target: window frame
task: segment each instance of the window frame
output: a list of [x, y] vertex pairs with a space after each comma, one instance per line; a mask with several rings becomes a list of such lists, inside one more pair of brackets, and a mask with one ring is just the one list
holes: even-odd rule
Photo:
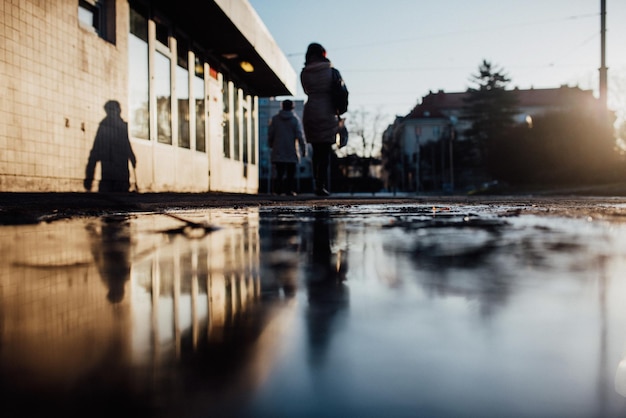
[[[77, 8], [77, 19], [79, 27], [87, 31], [94, 33], [102, 39], [113, 44], [116, 44], [116, 17], [115, 0], [79, 0]], [[84, 19], [86, 11], [91, 17], [91, 22]]]

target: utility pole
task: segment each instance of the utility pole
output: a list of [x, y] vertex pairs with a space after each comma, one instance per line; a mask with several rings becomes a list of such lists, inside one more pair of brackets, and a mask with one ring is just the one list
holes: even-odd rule
[[602, 107], [602, 111], [606, 111], [608, 109], [607, 94], [608, 90], [607, 85], [607, 72], [608, 70], [606, 66], [606, 0], [601, 0], [601, 65], [599, 69], [599, 97], [600, 103]]

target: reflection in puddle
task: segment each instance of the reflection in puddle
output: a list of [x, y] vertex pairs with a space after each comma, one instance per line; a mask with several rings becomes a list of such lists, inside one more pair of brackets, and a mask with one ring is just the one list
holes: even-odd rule
[[623, 279], [626, 263], [626, 231], [622, 225], [538, 217], [496, 216], [487, 208], [453, 208], [360, 206], [331, 208], [223, 210], [185, 213], [184, 220], [220, 227], [192, 237], [184, 233], [175, 215], [115, 216], [0, 228], [0, 249], [3, 255], [0, 280], [0, 401], [10, 416], [51, 413], [70, 415], [243, 416], [622, 416], [626, 409], [626, 375], [623, 358], [626, 345], [626, 284]]

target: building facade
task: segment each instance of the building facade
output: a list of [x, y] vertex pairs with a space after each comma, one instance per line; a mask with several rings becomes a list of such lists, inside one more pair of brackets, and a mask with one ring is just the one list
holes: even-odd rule
[[62, 191], [107, 190], [103, 185], [117, 185], [141, 192], [193, 192], [216, 191], [254, 193], [258, 192], [259, 138], [258, 98], [294, 94], [296, 87], [296, 74], [247, 0], [176, 1], [154, 0], [15, 0], [1, 3], [0, 12], [0, 78], [3, 91], [0, 107], [0, 191]]
[[[468, 92], [450, 92], [438, 91], [424, 96], [419, 104], [406, 116], [397, 118], [387, 129], [383, 135], [383, 147], [385, 174], [384, 179], [387, 189], [406, 191], [451, 191], [461, 184], [460, 179], [465, 178], [470, 184], [476, 180], [472, 178], [473, 173], [460, 173], [454, 165], [455, 144], [466, 139], [463, 133], [471, 127], [471, 122], [462, 117]], [[515, 117], [516, 123], [532, 125], [533, 118], [551, 111], [565, 110], [575, 106], [583, 106], [590, 112], [596, 112], [598, 108], [598, 101], [591, 90], [583, 90], [577, 87], [562, 86], [558, 88], [540, 89], [514, 90], [518, 113]]]

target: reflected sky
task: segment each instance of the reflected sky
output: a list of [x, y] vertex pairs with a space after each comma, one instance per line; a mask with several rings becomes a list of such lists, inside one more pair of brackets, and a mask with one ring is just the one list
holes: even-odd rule
[[626, 226], [616, 223], [524, 215], [498, 207], [373, 206], [266, 208], [176, 212], [177, 217], [213, 227], [190, 232], [179, 219], [163, 214], [121, 215], [0, 228], [0, 246], [3, 256], [0, 279], [0, 398], [5, 411], [25, 416], [57, 411], [68, 416], [251, 416], [400, 416], [617, 417], [626, 414], [626, 282]]

